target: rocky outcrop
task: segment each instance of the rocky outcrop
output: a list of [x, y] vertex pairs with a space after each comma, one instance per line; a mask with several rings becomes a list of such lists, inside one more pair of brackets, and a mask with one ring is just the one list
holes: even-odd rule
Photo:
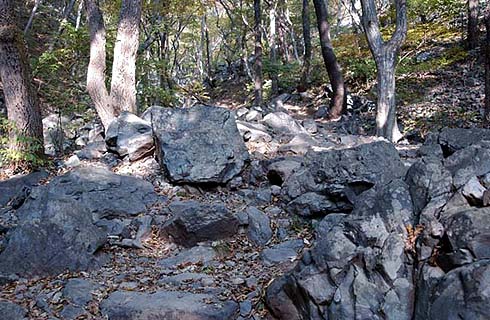
[[8, 232], [4, 249], [0, 254], [0, 274], [15, 274], [26, 276], [58, 274], [66, 270], [84, 270], [96, 267], [102, 263], [98, 251], [107, 239], [107, 230], [95, 225], [99, 220], [134, 216], [144, 211], [158, 199], [150, 183], [133, 177], [117, 175], [105, 169], [94, 167], [81, 167], [67, 174], [55, 178], [47, 185], [33, 189], [25, 203], [17, 212], [19, 224]]
[[[274, 281], [267, 290], [266, 300], [271, 312], [280, 319], [485, 319], [489, 317], [487, 295], [484, 291], [489, 272], [490, 211], [481, 198], [488, 192], [486, 178], [490, 171], [487, 141], [475, 141], [468, 143], [453, 138], [452, 146], [462, 146], [444, 158], [442, 153], [431, 152], [411, 165], [404, 180], [394, 170], [384, 177], [374, 166], [366, 171], [379, 173], [375, 179], [364, 173], [363, 156], [352, 162], [360, 174], [348, 166], [333, 174], [317, 161], [318, 173], [314, 175], [307, 169], [308, 165], [294, 173], [286, 183], [288, 195], [299, 194], [295, 199], [312, 193], [324, 195], [329, 186], [322, 186], [318, 181], [326, 181], [343, 186], [344, 193], [354, 206], [352, 212], [327, 215], [316, 229], [317, 238], [312, 249], [306, 252], [293, 271]], [[353, 176], [373, 186], [351, 197], [345, 188]], [[462, 140], [467, 139], [469, 135], [461, 134]], [[287, 184], [294, 177], [294, 185]], [[321, 203], [315, 195], [315, 203]], [[331, 159], [325, 156], [325, 163]], [[319, 210], [312, 206], [311, 211]]]
[[207, 106], [196, 106], [189, 109], [153, 107], [146, 113], [145, 118], [151, 121], [157, 144], [157, 157], [161, 165], [166, 171], [171, 181], [181, 183], [207, 183], [224, 184], [240, 173], [249, 157], [247, 149], [237, 128], [234, 116], [230, 111], [222, 108]]
[[394, 179], [403, 177], [406, 171], [395, 148], [387, 142], [380, 141], [364, 144], [348, 149], [320, 151], [309, 151], [306, 155], [303, 165], [295, 170], [283, 184], [283, 191], [285, 198], [291, 202], [287, 207], [291, 212], [306, 216], [323, 215], [333, 212], [342, 212], [351, 211], [353, 202], [358, 195], [378, 184], [383, 185]]

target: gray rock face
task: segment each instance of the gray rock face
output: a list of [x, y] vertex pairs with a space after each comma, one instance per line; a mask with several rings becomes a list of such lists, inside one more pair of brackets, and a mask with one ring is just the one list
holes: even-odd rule
[[8, 232], [5, 248], [0, 254], [0, 274], [17, 274], [25, 276], [44, 275], [52, 275], [68, 270], [72, 271], [89, 269], [98, 266], [101, 262], [97, 254], [98, 249], [106, 242], [107, 233], [94, 224], [101, 218], [125, 217], [139, 214], [158, 199], [150, 183], [136, 178], [117, 175], [105, 169], [94, 167], [81, 167], [67, 174], [55, 178], [47, 185], [33, 189], [29, 197], [24, 204], [17, 212], [19, 219], [19, 225]]
[[248, 237], [254, 244], [258, 246], [262, 246], [266, 244], [272, 237], [273, 232], [270, 226], [270, 220], [268, 216], [261, 211], [254, 207], [249, 207], [246, 211], [248, 215]]
[[267, 176], [271, 184], [278, 185], [282, 185], [289, 177], [296, 170], [302, 166], [300, 160], [296, 159], [290, 159], [286, 158], [272, 163], [268, 166]]
[[435, 288], [431, 297], [428, 297], [430, 302], [428, 316], [427, 318], [420, 317], [420, 319], [432, 319], [436, 320], [457, 319], [469, 319], [482, 320], [490, 318], [490, 310], [488, 307], [490, 304], [490, 296], [487, 291], [490, 286], [490, 260], [482, 260], [451, 271], [442, 279]]
[[238, 228], [238, 221], [234, 215], [226, 209], [223, 204], [215, 204], [209, 205], [190, 200], [188, 201], [175, 201], [169, 205], [169, 209], [174, 217], [164, 224], [161, 228], [163, 234], [170, 237], [178, 244], [189, 247], [193, 246], [199, 242], [204, 241], [221, 239], [232, 235], [236, 233]]
[[245, 141], [261, 141], [268, 142], [272, 141], [271, 135], [267, 132], [267, 128], [264, 125], [256, 123], [251, 123], [243, 121], [237, 120], [236, 123], [239, 131]]
[[[145, 293], [117, 291], [111, 294], [107, 299], [102, 302], [101, 307], [102, 314], [110, 320], [151, 320], [155, 319], [178, 320], [216, 320], [233, 319], [238, 314], [239, 308], [237, 303], [232, 301], [221, 302], [216, 300], [213, 296], [205, 294], [196, 294], [174, 291], [160, 291], [150, 294]], [[207, 303], [210, 301], [215, 303]]]
[[465, 148], [472, 145], [479, 143], [483, 140], [490, 140], [490, 129], [474, 128], [470, 129], [452, 128], [444, 128], [439, 135], [439, 143], [446, 154], [451, 154], [457, 151]]
[[227, 182], [240, 173], [249, 157], [246, 147], [236, 125], [235, 118], [231, 112], [222, 108], [207, 106], [198, 106], [188, 109], [164, 108], [153, 107], [145, 118], [150, 118], [157, 141], [157, 157], [160, 163], [166, 170], [171, 181], [189, 183], [215, 183], [222, 184]]
[[115, 152], [122, 157], [128, 155], [130, 160], [133, 161], [140, 159], [150, 154], [154, 148], [154, 142], [152, 132], [151, 124], [131, 113], [127, 112], [124, 112], [112, 122], [107, 129], [105, 141], [109, 149]]
[[304, 246], [303, 240], [297, 239], [299, 240], [290, 240], [279, 244], [267, 249], [263, 250], [261, 254], [261, 258], [265, 265], [273, 265], [285, 263], [294, 261], [297, 257], [299, 252]]
[[456, 188], [459, 188], [463, 186], [474, 176], [480, 177], [490, 172], [490, 153], [490, 142], [482, 142], [478, 143], [456, 152], [444, 160], [445, 168], [450, 171], [453, 177], [453, 183]]
[[7, 205], [14, 197], [18, 198], [19, 202], [16, 206], [20, 206], [29, 192], [23, 192], [23, 190], [30, 190], [34, 186], [38, 184], [40, 180], [45, 179], [49, 174], [45, 171], [40, 171], [29, 174], [25, 176], [16, 177], [5, 181], [0, 181], [0, 208]]
[[87, 160], [98, 159], [102, 158], [107, 149], [106, 143], [103, 141], [96, 141], [88, 144], [82, 149], [81, 150], [76, 152], [77, 157], [82, 160]]
[[22, 320], [26, 319], [27, 311], [22, 307], [14, 303], [6, 301], [0, 300], [0, 314], [3, 320]]
[[380, 185], [362, 194], [351, 215], [328, 215], [321, 223], [317, 230], [318, 238], [310, 253], [306, 254], [293, 273], [278, 280], [278, 284], [270, 286], [267, 296], [267, 303], [276, 317], [283, 319], [384, 319], [411, 319], [415, 289], [412, 280], [412, 269], [408, 264], [408, 258], [404, 249], [406, 233], [405, 227], [412, 223], [413, 211], [408, 187], [402, 180], [395, 180], [383, 187]]
[[348, 149], [315, 152], [311, 151], [307, 153], [303, 166], [295, 170], [282, 186], [286, 199], [293, 201], [305, 193], [313, 192], [324, 197], [323, 204], [327, 200], [333, 203], [351, 203], [360, 194], [378, 184], [383, 185], [394, 179], [403, 177], [406, 171], [395, 148], [387, 142], [379, 141], [374, 143], [364, 144]]

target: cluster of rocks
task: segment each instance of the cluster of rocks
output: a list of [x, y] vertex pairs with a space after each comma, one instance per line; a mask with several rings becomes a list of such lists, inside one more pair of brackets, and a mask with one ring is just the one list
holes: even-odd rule
[[[105, 166], [78, 164], [68, 173], [53, 178], [46, 184], [47, 173], [41, 172], [0, 183], [0, 285], [26, 281], [35, 277], [55, 276], [66, 271], [104, 274], [111, 259], [125, 265], [126, 261], [107, 248], [145, 250], [145, 240], [155, 236], [168, 246], [163, 256], [138, 258], [134, 271], [141, 275], [145, 268], [156, 274], [157, 280], [126, 281], [123, 274], [117, 286], [109, 288], [89, 277], [76, 277], [62, 281], [60, 290], [46, 292], [28, 288], [17, 289], [48, 314], [71, 320], [86, 315], [98, 291], [98, 315], [113, 319], [262, 319], [252, 310], [260, 304], [261, 290], [267, 289], [265, 301], [272, 317], [282, 319], [446, 319], [456, 315], [461, 318], [484, 319], [490, 316], [484, 307], [488, 302], [490, 215], [490, 131], [482, 129], [446, 129], [430, 136], [418, 152], [417, 158], [408, 162], [401, 158], [395, 146], [381, 139], [329, 133], [314, 120], [294, 120], [283, 107], [289, 96], [284, 94], [262, 109], [239, 109], [235, 114], [225, 109], [207, 106], [179, 109], [152, 107], [140, 117], [124, 112], [104, 131], [94, 127], [76, 138], [82, 149], [76, 152], [78, 160], [88, 159], [108, 163], [109, 155], [133, 163], [154, 155], [162, 170], [163, 179], [151, 182], [135, 177], [113, 173]], [[28, 309], [0, 299], [0, 313], [7, 319], [21, 319], [28, 316]], [[313, 224], [315, 236], [311, 248], [302, 252], [310, 240], [292, 235], [292, 223]], [[244, 267], [270, 271], [269, 278], [257, 277], [253, 270], [235, 270], [233, 276], [219, 275], [220, 271]], [[229, 287], [243, 287], [246, 293], [240, 300], [229, 295]], [[161, 193], [163, 180], [173, 191], [165, 195]], [[248, 249], [243, 251], [230, 249], [238, 243], [246, 244]], [[63, 303], [58, 314], [49, 305]], [[272, 277], [284, 272], [281, 276], [266, 286]], [[151, 291], [140, 290], [143, 281]]]
[[[489, 129], [445, 129], [439, 134], [432, 136], [420, 150], [422, 157], [405, 173], [396, 154], [377, 150], [375, 154], [383, 156], [383, 160], [363, 155], [362, 148], [377, 149], [374, 144], [348, 150], [337, 157], [342, 163], [336, 162], [323, 155], [289, 177], [286, 181], [286, 195], [292, 197], [311, 192], [324, 196], [301, 208], [296, 213], [312, 212], [318, 214], [332, 213], [323, 218], [316, 229], [316, 239], [312, 249], [305, 253], [293, 271], [274, 281], [267, 291], [267, 303], [274, 316], [281, 319], [483, 319], [490, 317], [489, 310], [485, 307], [490, 301], [486, 289], [489, 284], [490, 265], [488, 243], [490, 219], [488, 203], [490, 167]], [[332, 205], [332, 195], [339, 196], [341, 206], [346, 202], [352, 205], [352, 211], [347, 207], [338, 208]]]

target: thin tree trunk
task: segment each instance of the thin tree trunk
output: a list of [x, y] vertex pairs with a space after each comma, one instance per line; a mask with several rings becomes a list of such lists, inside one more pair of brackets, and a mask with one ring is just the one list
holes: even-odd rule
[[90, 32], [90, 56], [87, 74], [87, 90], [95, 106], [97, 112], [106, 131], [109, 124], [116, 117], [116, 112], [112, 106], [111, 101], [105, 82], [106, 58], [106, 33], [102, 13], [100, 10], [98, 0], [85, 0], [87, 13], [88, 24]]
[[486, 33], [485, 56], [485, 98], [484, 115], [484, 119], [486, 124], [490, 124], [490, 1], [487, 1], [486, 5], [485, 18]]
[[312, 53], [311, 37], [310, 24], [310, 17], [309, 0], [303, 0], [302, 11], [302, 26], [303, 30], [304, 50], [304, 59], [301, 78], [300, 81], [299, 91], [302, 92], [306, 91], [308, 89], [310, 78], [311, 59]]
[[83, 9], [84, 4], [84, 0], [80, 0], [77, 11], [77, 16], [76, 21], [75, 30], [79, 30], [81, 24]]
[[28, 32], [31, 27], [36, 13], [42, 1], [43, 0], [36, 0], [32, 10], [28, 21], [25, 27], [24, 32], [24, 36], [27, 35]]
[[11, 0], [0, 0], [0, 75], [3, 86], [5, 101], [7, 109], [8, 119], [15, 124], [15, 130], [11, 132], [10, 141], [10, 147], [13, 151], [33, 153], [41, 157], [44, 153], [43, 136], [43, 132], [40, 107], [37, 95], [31, 83], [32, 78], [24, 42], [21, 31], [17, 27], [14, 14], [13, 4]]
[[376, 132], [378, 136], [382, 136], [393, 142], [397, 141], [402, 137], [398, 127], [396, 117], [395, 80], [395, 73], [398, 55], [401, 46], [405, 40], [407, 32], [407, 13], [406, 0], [395, 0], [396, 12], [396, 28], [390, 40], [384, 42], [379, 29], [379, 22], [376, 5], [374, 0], [361, 0], [363, 14], [362, 18], [367, 40], [375, 61], [377, 68], [377, 77], [378, 81], [377, 90], [378, 95], [377, 100]]
[[377, 89], [378, 99], [376, 120], [377, 128], [377, 135], [388, 138], [392, 141], [398, 140], [401, 136], [397, 123], [396, 115], [395, 84], [395, 76], [396, 58], [395, 53], [390, 50], [384, 50], [377, 65], [377, 81], [378, 85]]
[[111, 94], [112, 104], [117, 111], [127, 111], [137, 114], [136, 97], [136, 60], [139, 41], [139, 24], [141, 17], [141, 0], [122, 0], [121, 9], [116, 40], [114, 51], [114, 59], [112, 69]]
[[468, 0], [468, 29], [467, 44], [469, 50], [475, 49], [478, 45], [479, 34], [478, 23], [478, 14], [479, 0]]
[[272, 90], [272, 95], [277, 95], [278, 91], [278, 86], [277, 63], [277, 56], [276, 33], [276, 3], [271, 3], [269, 18], [270, 18], [270, 51], [271, 69], [270, 67], [271, 72], [270, 74], [272, 85], [271, 92]]
[[332, 87], [333, 95], [330, 104], [330, 115], [331, 119], [338, 119], [346, 110], [346, 91], [341, 69], [338, 63], [331, 43], [330, 34], [330, 26], [328, 22], [328, 14], [326, 5], [324, 0], [313, 0], [316, 14], [318, 30], [319, 32], [322, 55], [329, 78]]
[[260, 0], [254, 0], [254, 17], [255, 23], [254, 27], [255, 39], [255, 62], [254, 85], [254, 105], [261, 105], [263, 100], [262, 79], [262, 58], [261, 23], [261, 9]]

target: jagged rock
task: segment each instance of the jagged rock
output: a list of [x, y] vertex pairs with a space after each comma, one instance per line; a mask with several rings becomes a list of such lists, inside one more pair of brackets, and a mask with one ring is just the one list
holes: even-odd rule
[[14, 303], [2, 300], [0, 300], [0, 314], [2, 319], [5, 320], [23, 320], [28, 318], [26, 318], [27, 314], [27, 311], [22, 307], [21, 306]]
[[303, 126], [308, 133], [314, 134], [318, 132], [318, 128], [316, 122], [312, 119], [307, 119], [303, 121]]
[[460, 188], [466, 184], [472, 177], [477, 176], [477, 177], [482, 176], [490, 172], [490, 153], [490, 141], [488, 142], [481, 142], [458, 151], [457, 151], [449, 157], [444, 160], [444, 164], [447, 170], [449, 170], [453, 176], [453, 183], [456, 188]]
[[292, 134], [307, 133], [305, 129], [300, 125], [298, 121], [293, 118], [288, 114], [284, 112], [275, 112], [267, 114], [263, 119], [263, 122], [269, 126], [276, 134]]
[[303, 166], [294, 171], [283, 185], [283, 193], [286, 199], [292, 201], [305, 193], [312, 192], [325, 196], [329, 201], [343, 203], [353, 203], [354, 199], [360, 194], [376, 185], [383, 185], [394, 179], [403, 177], [406, 171], [397, 151], [392, 144], [382, 141], [364, 144], [348, 149], [321, 151], [309, 151], [306, 155]]
[[19, 207], [24, 201], [30, 191], [30, 189], [39, 183], [43, 179], [48, 178], [48, 173], [45, 171], [39, 171], [23, 176], [15, 177], [4, 181], [0, 181], [0, 207], [6, 206], [14, 197], [17, 198], [17, 203], [15, 207]]
[[80, 278], [73, 278], [68, 280], [63, 290], [63, 296], [66, 301], [72, 304], [79, 306], [84, 306], [88, 304], [92, 299], [92, 293], [101, 286], [89, 280]]
[[262, 119], [262, 115], [259, 111], [255, 110], [250, 110], [245, 116], [245, 120], [249, 122], [254, 121], [258, 121]]
[[268, 216], [261, 211], [254, 207], [250, 207], [245, 211], [248, 215], [248, 237], [254, 244], [258, 246], [262, 246], [266, 244], [272, 237], [273, 233], [270, 224], [270, 220]]
[[286, 159], [273, 162], [268, 167], [267, 172], [267, 176], [271, 184], [278, 185], [282, 185], [289, 177], [293, 172], [301, 166], [301, 161], [298, 159], [290, 159], [286, 158]]
[[405, 248], [406, 226], [413, 224], [413, 210], [408, 186], [402, 180], [394, 180], [385, 186], [381, 184], [361, 194], [351, 215], [334, 215], [325, 217], [317, 229], [317, 238], [311, 252], [304, 254], [303, 258], [292, 273], [276, 280], [269, 288], [267, 294], [267, 304], [275, 316], [282, 319], [323, 319], [333, 317], [337, 319], [411, 319], [415, 289], [412, 278], [413, 274]]
[[476, 128], [467, 129], [459, 128], [444, 128], [439, 135], [439, 143], [443, 150], [445, 155], [449, 155], [459, 150], [461, 150], [472, 145], [477, 144], [484, 140], [490, 140], [490, 129]]
[[440, 320], [453, 319], [479, 319], [481, 320], [490, 318], [490, 309], [487, 307], [490, 303], [490, 297], [487, 290], [490, 286], [490, 260], [486, 259], [453, 270], [444, 276], [432, 290], [431, 296], [420, 296], [418, 300], [424, 299], [428, 299], [429, 304], [427, 313], [422, 316], [417, 318], [417, 320], [428, 319]]
[[287, 210], [292, 213], [296, 214], [303, 217], [310, 218], [318, 216], [323, 216], [329, 213], [337, 212], [352, 211], [352, 205], [345, 201], [339, 200], [341, 201], [335, 200], [331, 201], [328, 197], [312, 192], [308, 192], [303, 194], [296, 198], [292, 201], [287, 204]]
[[238, 221], [234, 215], [226, 209], [223, 204], [202, 204], [192, 200], [187, 201], [174, 201], [169, 205], [169, 209], [173, 217], [160, 228], [163, 234], [172, 238], [172, 240], [178, 244], [189, 247], [193, 246], [197, 243], [203, 241], [220, 239], [236, 234], [238, 227]]
[[196, 294], [178, 291], [158, 291], [154, 293], [148, 293], [116, 291], [101, 303], [101, 313], [110, 320], [124, 319], [129, 320], [133, 319], [144, 320], [156, 319], [179, 320], [189, 319], [196, 320], [207, 320], [232, 319], [238, 314], [239, 308], [237, 303], [233, 301], [229, 301], [221, 302], [211, 295], [207, 294]]
[[147, 117], [151, 117], [153, 129], [157, 140], [157, 157], [160, 163], [166, 170], [171, 181], [176, 182], [199, 183], [217, 183], [222, 184], [227, 182], [240, 173], [249, 157], [247, 150], [236, 126], [235, 118], [231, 112], [222, 108], [207, 106], [196, 106], [190, 109], [168, 108], [152, 108]]
[[483, 259], [490, 259], [490, 247], [487, 240], [490, 239], [490, 208], [473, 208], [454, 213], [448, 216], [444, 216], [441, 220], [446, 232], [441, 242], [442, 246], [437, 256], [438, 264], [447, 271], [459, 266]]
[[152, 132], [152, 128], [150, 123], [129, 112], [122, 112], [119, 116], [111, 122], [107, 129], [105, 140], [109, 150], [116, 152], [120, 157], [128, 156], [130, 161], [135, 161], [153, 153], [154, 145]]
[[185, 250], [181, 252], [175, 256], [161, 260], [160, 265], [164, 268], [177, 268], [181, 265], [185, 265], [191, 263], [195, 264], [200, 263], [206, 264], [213, 260], [217, 256], [216, 252], [213, 248], [209, 247], [201, 246], [195, 246], [195, 247]]
[[270, 248], [264, 249], [261, 254], [261, 258], [265, 265], [269, 266], [279, 264], [285, 263], [289, 262], [290, 263], [296, 259], [299, 251], [301, 251], [304, 246], [303, 240], [298, 239], [296, 240], [290, 240], [276, 245]]
[[96, 167], [81, 167], [71, 172], [55, 178], [47, 185], [33, 189], [25, 203], [18, 211], [19, 225], [8, 232], [5, 248], [0, 254], [0, 273], [30, 276], [39, 275], [52, 275], [68, 270], [72, 271], [89, 269], [100, 265], [98, 250], [106, 241], [107, 235], [103, 230], [95, 225], [96, 221], [101, 218], [127, 217], [141, 213], [158, 199], [150, 183], [136, 178], [117, 175], [105, 169]]
[[462, 190], [462, 193], [470, 203], [478, 204], [481, 205], [483, 204], [483, 200], [484, 194], [487, 189], [481, 184], [478, 178], [474, 176], [465, 184]]

